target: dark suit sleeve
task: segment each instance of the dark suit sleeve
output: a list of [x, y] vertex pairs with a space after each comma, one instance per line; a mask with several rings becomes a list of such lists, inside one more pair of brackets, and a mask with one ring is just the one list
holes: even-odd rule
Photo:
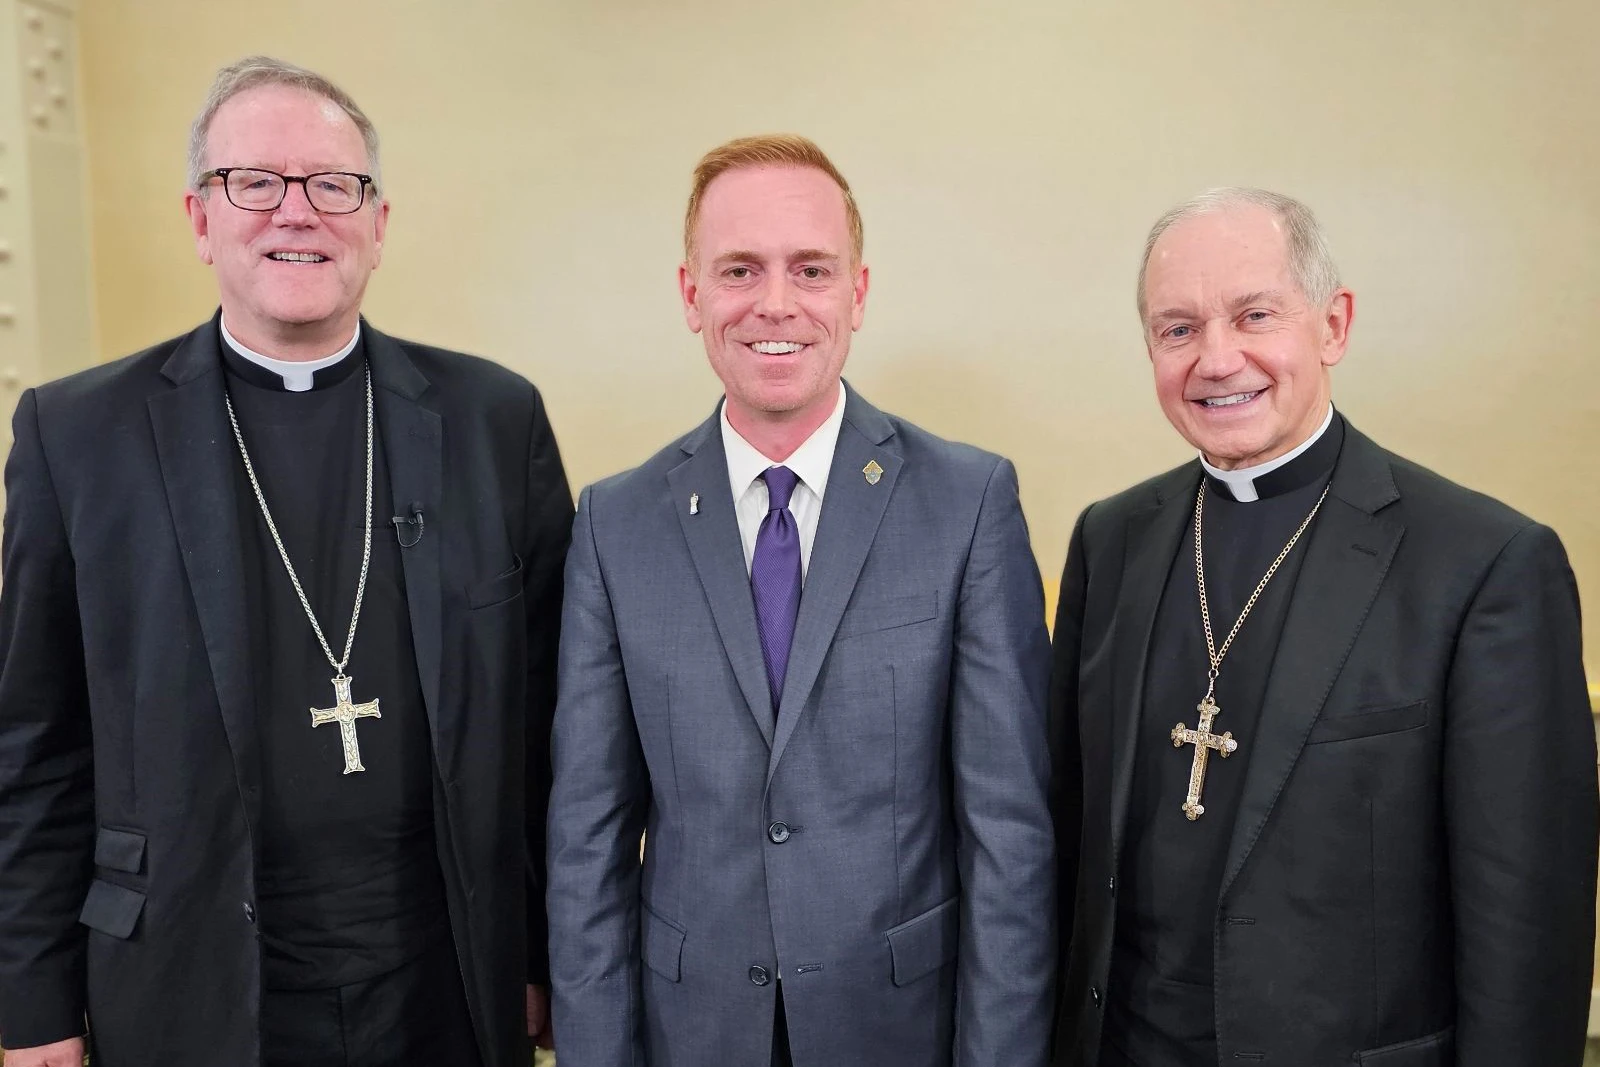
[[542, 399], [534, 390], [527, 472], [525, 539], [521, 552], [524, 563], [524, 600], [527, 616], [527, 746], [526, 813], [528, 889], [528, 983], [545, 985], [549, 982], [548, 933], [545, 905], [545, 832], [551, 777], [550, 736], [556, 701], [557, 655], [563, 594], [562, 574], [572, 529], [573, 507], [571, 494], [557, 445]]
[[567, 566], [559, 676], [560, 694], [553, 737], [554, 784], [549, 816], [549, 911], [551, 924], [552, 1022], [564, 1062], [604, 1067], [644, 1063], [640, 1008], [640, 844], [651, 793], [648, 772], [635, 724], [613, 608], [594, 532], [593, 489], [581, 496]]
[[91, 734], [81, 632], [76, 605], [74, 561], [40, 437], [36, 394], [31, 389], [22, 396], [13, 420], [14, 444], [5, 472], [7, 493], [0, 600], [0, 1041], [16, 1049], [51, 1043], [84, 1033], [85, 990], [85, 929], [76, 922], [91, 878], [94, 813]]
[[1083, 539], [1087, 510], [1081, 514], [1072, 532], [1062, 577], [1053, 632], [1049, 704], [1049, 721], [1051, 765], [1051, 807], [1056, 839], [1059, 905], [1059, 973], [1064, 981], [1074, 926], [1078, 865], [1082, 838], [1083, 780], [1078, 708], [1080, 660], [1087, 586], [1087, 563]]
[[1041, 584], [1020, 505], [1015, 473], [1010, 463], [1002, 460], [992, 473], [982, 502], [956, 608], [949, 714], [957, 854], [962, 887], [957, 973], [956, 1067], [1002, 1064], [1012, 1067], [1031, 1067], [1045, 1063], [1053, 1002], [1055, 959], [1055, 852], [1048, 803], [1049, 770], [1045, 715], [1049, 652]]
[[1576, 585], [1560, 542], [1549, 528], [1529, 525], [1505, 546], [1481, 585], [1464, 620], [1449, 673], [1445, 714], [1444, 783], [1456, 952], [1456, 1067], [1552, 1067], [1582, 1060], [1591, 977], [1594, 924], [1597, 830], [1600, 826], [1595, 739], [1585, 689]]

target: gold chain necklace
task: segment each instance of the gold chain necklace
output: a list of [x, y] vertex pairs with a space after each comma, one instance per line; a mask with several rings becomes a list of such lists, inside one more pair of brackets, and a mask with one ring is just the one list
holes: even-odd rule
[[1209, 612], [1203, 560], [1203, 511], [1206, 483], [1203, 477], [1196, 499], [1194, 523], [1195, 565], [1202, 620], [1209, 662], [1207, 691], [1196, 709], [1201, 715], [1196, 729], [1190, 729], [1180, 722], [1172, 729], [1171, 736], [1175, 749], [1186, 743], [1195, 745], [1187, 794], [1183, 810], [1190, 821], [1196, 821], [1206, 810], [1200, 802], [1205, 779], [1209, 753], [1216, 750], [1224, 759], [1238, 749], [1238, 743], [1229, 731], [1217, 735], [1210, 729], [1221, 708], [1214, 702], [1214, 693], [1222, 662], [1243, 624], [1271, 579], [1314, 519], [1331, 489], [1331, 482], [1323, 491], [1316, 503], [1258, 582], [1220, 648], [1215, 645]]

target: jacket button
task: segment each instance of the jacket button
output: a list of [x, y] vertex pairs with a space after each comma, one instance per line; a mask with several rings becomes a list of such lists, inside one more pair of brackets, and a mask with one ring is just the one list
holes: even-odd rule
[[1090, 990], [1090, 996], [1093, 1003], [1096, 1007], [1100, 1007], [1102, 1000], [1102, 996], [1097, 986], [1092, 986]]
[[770, 976], [768, 971], [760, 965], [756, 965], [751, 967], [748, 973], [750, 981], [757, 986], [766, 986], [770, 981]]
[[1111, 877], [1108, 881], [1108, 890], [1114, 895], [1116, 891], [1116, 882], [1114, 877]]
[[791, 835], [791, 828], [785, 823], [778, 821], [771, 824], [768, 829], [768, 835], [771, 841], [776, 844], [781, 844], [787, 841]]
[[243, 911], [247, 921], [253, 924], [256, 922], [256, 916], [255, 909], [252, 903], [248, 902], [243, 902]]

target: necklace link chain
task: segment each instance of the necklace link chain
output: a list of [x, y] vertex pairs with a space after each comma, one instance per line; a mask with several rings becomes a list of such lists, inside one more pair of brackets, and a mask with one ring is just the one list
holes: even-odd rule
[[363, 553], [355, 601], [342, 659], [336, 660], [294, 568], [269, 508], [248, 452], [228, 391], [224, 387], [224, 398], [229, 420], [246, 472], [266, 525], [301, 604], [328, 661], [341, 679], [349, 662], [364, 597], [371, 555], [374, 448], [374, 411], [371, 366], [366, 363], [366, 449], [364, 538]]
[[1207, 482], [1202, 478], [1196, 501], [1194, 524], [1195, 556], [1196, 573], [1202, 619], [1209, 661], [1207, 701], [1211, 700], [1222, 662], [1243, 624], [1271, 579], [1314, 519], [1328, 495], [1331, 485], [1326, 486], [1316, 503], [1258, 582], [1220, 648], [1215, 646], [1209, 610], [1203, 560], [1203, 513]]

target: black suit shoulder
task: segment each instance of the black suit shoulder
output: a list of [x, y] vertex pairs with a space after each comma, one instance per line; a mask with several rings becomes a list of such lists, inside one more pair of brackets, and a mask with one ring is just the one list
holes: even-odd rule
[[139, 352], [38, 385], [33, 390], [42, 410], [67, 412], [83, 417], [105, 406], [125, 403], [131, 398], [142, 397], [165, 382], [161, 370], [176, 349], [190, 337], [188, 333], [159, 342]]
[[[37, 436], [39, 454], [52, 478], [63, 489], [85, 477], [92, 483], [103, 477], [124, 477], [129, 462], [153, 448], [148, 410], [149, 400], [171, 389], [161, 370], [190, 335], [182, 335], [166, 340], [137, 353], [38, 385], [29, 390], [13, 415], [14, 437]], [[25, 429], [16, 423], [25, 416], [34, 421]]]
[[387, 337], [408, 356], [416, 368], [427, 377], [432, 385], [443, 390], [464, 395], [481, 403], [490, 403], [507, 397], [524, 399], [539, 390], [525, 376], [490, 359], [409, 340]]
[[1472, 602], [1497, 571], [1527, 577], [1540, 572], [1561, 575], [1562, 584], [1574, 583], [1564, 547], [1556, 531], [1490, 496], [1463, 486], [1414, 462], [1380, 449], [1392, 472], [1397, 500], [1377, 513], [1378, 519], [1391, 519], [1404, 525], [1404, 533], [1394, 570], [1407, 582], [1432, 591], [1453, 590], [1464, 606]]
[[1164, 505], [1180, 495], [1191, 500], [1200, 475], [1198, 460], [1192, 460], [1086, 506], [1076, 524], [1085, 546], [1102, 544], [1107, 537], [1120, 536], [1128, 517], [1137, 512]]
[[1123, 516], [1130, 512], [1165, 503], [1176, 494], [1191, 494], [1199, 474], [1198, 460], [1190, 460], [1092, 504], [1085, 510], [1108, 516]]
[[495, 426], [527, 428], [531, 416], [535, 423], [548, 423], [543, 398], [538, 388], [523, 375], [489, 359], [418, 342], [397, 338], [372, 330], [370, 344], [392, 346], [405, 356], [414, 370], [428, 381], [428, 391], [420, 397], [423, 404], [441, 409], [441, 413], [484, 421]]
[[1502, 545], [1530, 527], [1542, 524], [1495, 498], [1457, 483], [1419, 464], [1384, 450], [1390, 462], [1408, 528], [1443, 540], [1478, 541]]

